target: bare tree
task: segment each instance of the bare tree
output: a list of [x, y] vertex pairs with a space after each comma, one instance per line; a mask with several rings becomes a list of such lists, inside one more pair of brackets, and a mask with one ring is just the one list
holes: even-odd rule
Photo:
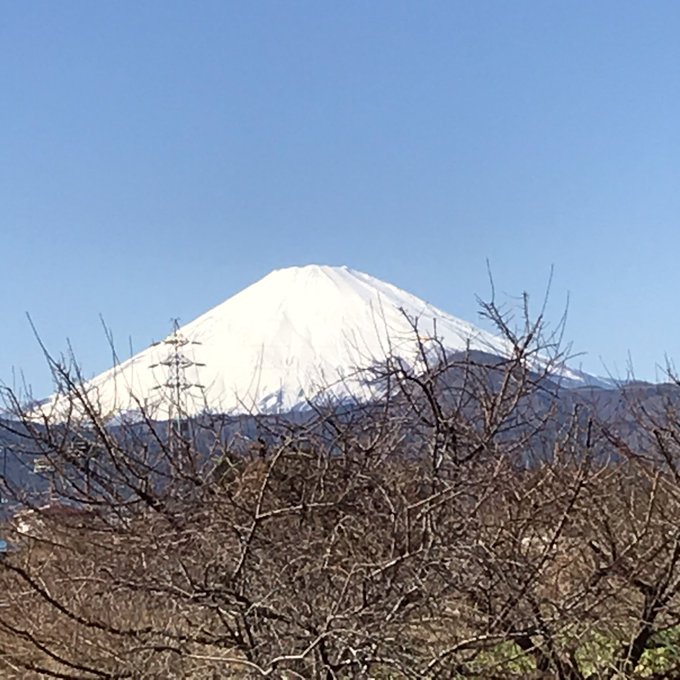
[[14, 417], [4, 422], [13, 470], [30, 467], [38, 484], [17, 484], [16, 474], [4, 474], [2, 495], [11, 498], [13, 510], [2, 531], [12, 548], [0, 561], [0, 668], [4, 677], [109, 678], [504, 678], [551, 677], [569, 679], [671, 676], [679, 659], [672, 651], [679, 627], [680, 550], [678, 466], [680, 420], [673, 409], [653, 412], [654, 423], [640, 420], [639, 438], [623, 437], [613, 424], [600, 422], [594, 409], [562, 397], [558, 382], [566, 358], [560, 349], [561, 327], [547, 335], [541, 311], [533, 321], [525, 304], [518, 325], [493, 300], [482, 307], [504, 337], [509, 350], [504, 358], [471, 351], [451, 354], [434, 339], [422, 339], [412, 321], [420, 360], [407, 364], [392, 355], [367, 374], [385, 396], [376, 403], [312, 402], [305, 418], [250, 418], [240, 431], [230, 419], [199, 415], [188, 430], [154, 422], [141, 404], [135, 421], [108, 423], [76, 368], [63, 362], [51, 362], [68, 407], [58, 421], [23, 406], [11, 392], [5, 395]]

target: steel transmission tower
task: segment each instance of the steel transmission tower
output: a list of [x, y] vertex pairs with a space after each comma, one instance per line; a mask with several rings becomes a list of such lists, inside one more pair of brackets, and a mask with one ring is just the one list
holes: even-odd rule
[[168, 408], [168, 420], [170, 428], [170, 439], [173, 446], [180, 444], [189, 433], [188, 409], [191, 390], [196, 389], [203, 391], [204, 387], [201, 383], [191, 381], [187, 376], [187, 370], [192, 369], [197, 369], [206, 365], [190, 358], [186, 353], [187, 348], [192, 345], [201, 345], [198, 341], [190, 340], [180, 332], [179, 319], [173, 319], [173, 332], [164, 340], [153, 345], [167, 347], [167, 354], [158, 362], [150, 366], [151, 369], [162, 367], [167, 370], [166, 380], [155, 387], [155, 389], [164, 391], [167, 398]]

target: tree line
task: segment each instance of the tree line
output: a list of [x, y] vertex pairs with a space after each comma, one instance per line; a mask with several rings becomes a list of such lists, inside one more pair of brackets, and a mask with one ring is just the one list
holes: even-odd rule
[[10, 549], [0, 559], [0, 673], [6, 678], [339, 678], [454, 679], [558, 678], [562, 680], [675, 677], [680, 674], [680, 421], [673, 399], [660, 400], [652, 409], [631, 400], [625, 427], [578, 403], [565, 408], [558, 377], [565, 358], [557, 333], [547, 333], [542, 316], [532, 320], [526, 308], [517, 329], [493, 301], [482, 307], [508, 341], [508, 356], [491, 358], [478, 353], [450, 354], [433, 340], [417, 339], [421, 361], [411, 365], [393, 356], [367, 370], [385, 394], [380, 402], [344, 404], [314, 399], [305, 418], [258, 419], [258, 432], [240, 433], [211, 416], [156, 423], [141, 405], [134, 422], [108, 422], [75, 367], [51, 361], [67, 407], [57, 422], [7, 391], [5, 398], [13, 416], [1, 426], [14, 436], [10, 454], [43, 481], [35, 489], [3, 474], [2, 493], [12, 507], [0, 530]]

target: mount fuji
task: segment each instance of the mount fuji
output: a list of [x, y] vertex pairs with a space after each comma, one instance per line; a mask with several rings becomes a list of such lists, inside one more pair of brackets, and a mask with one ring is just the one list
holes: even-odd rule
[[[439, 346], [453, 352], [471, 349], [502, 356], [509, 354], [508, 342], [443, 311], [393, 285], [344, 266], [307, 265], [276, 270], [179, 329], [166, 338], [86, 383], [89, 397], [104, 415], [138, 411], [143, 406], [153, 418], [171, 418], [177, 399], [182, 399], [182, 409], [188, 416], [207, 410], [228, 414], [249, 413], [281, 413], [299, 408], [321, 394], [340, 399], [351, 397], [364, 400], [379, 396], [362, 370], [391, 356], [417, 367], [422, 348], [436, 338]], [[559, 377], [572, 384], [588, 384], [590, 376], [562, 367]], [[63, 397], [54, 397], [42, 407], [59, 412]], [[417, 320], [417, 335], [412, 321]]]

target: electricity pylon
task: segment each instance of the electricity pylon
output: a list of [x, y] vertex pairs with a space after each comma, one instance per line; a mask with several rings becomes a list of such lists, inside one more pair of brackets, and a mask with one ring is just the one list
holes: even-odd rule
[[186, 355], [187, 346], [202, 344], [197, 341], [190, 340], [180, 332], [179, 319], [173, 319], [173, 332], [164, 340], [153, 345], [158, 346], [164, 345], [168, 348], [166, 356], [156, 363], [151, 365], [150, 368], [162, 367], [167, 369], [167, 377], [165, 381], [158, 385], [154, 389], [165, 390], [168, 401], [168, 416], [170, 440], [171, 446], [176, 449], [188, 433], [188, 400], [192, 389], [204, 390], [204, 386], [197, 382], [193, 382], [187, 378], [187, 369], [202, 367], [206, 365], [195, 361]]

